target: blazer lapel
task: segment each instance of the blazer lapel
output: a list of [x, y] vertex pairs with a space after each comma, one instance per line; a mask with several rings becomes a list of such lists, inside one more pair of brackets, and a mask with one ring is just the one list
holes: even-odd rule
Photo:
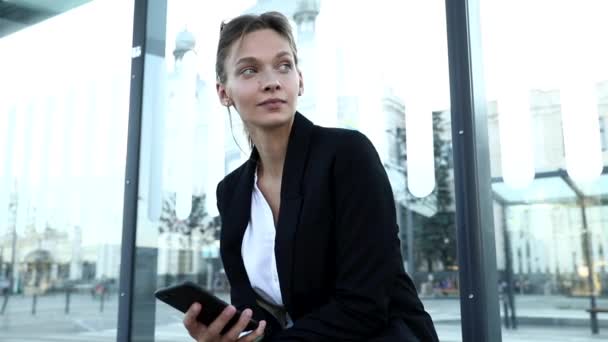
[[299, 220], [302, 201], [302, 179], [307, 162], [310, 140], [314, 125], [301, 114], [296, 112], [288, 144], [284, 166], [281, 187], [281, 201], [275, 240], [275, 252], [282, 297], [285, 307], [289, 311], [291, 303], [291, 290], [293, 259], [293, 254], [296, 230]]
[[254, 293], [247, 275], [241, 253], [241, 248], [244, 235], [249, 222], [251, 209], [251, 196], [257, 160], [252, 157], [247, 163], [243, 173], [240, 176], [233, 195], [227, 208], [227, 212], [223, 216], [224, 222], [222, 222], [223, 227], [221, 231], [222, 237], [220, 240], [224, 246], [221, 249], [225, 252], [222, 257], [226, 269], [231, 269], [236, 271], [231, 272], [232, 278], [229, 280], [234, 283], [232, 286], [238, 286], [247, 292], [239, 292], [239, 294], [245, 296], [244, 301], [250, 305], [255, 304], [255, 293]]
[[[310, 140], [314, 125], [301, 114], [296, 112], [288, 144], [281, 186], [281, 201], [275, 239], [275, 254], [283, 302], [288, 312], [291, 304], [291, 288], [294, 246], [296, 229], [299, 222], [302, 200], [302, 179], [307, 161]], [[250, 220], [251, 206], [251, 196], [256, 168], [259, 157], [258, 151], [254, 148], [244, 171], [241, 175], [236, 186], [235, 192], [224, 214], [224, 218], [221, 241], [225, 246], [221, 249], [230, 252], [222, 256], [226, 267], [235, 270], [230, 281], [240, 285], [244, 284], [247, 289], [245, 293], [241, 293], [244, 301], [253, 305], [257, 300], [246, 272], [241, 253], [241, 248], [244, 234]]]

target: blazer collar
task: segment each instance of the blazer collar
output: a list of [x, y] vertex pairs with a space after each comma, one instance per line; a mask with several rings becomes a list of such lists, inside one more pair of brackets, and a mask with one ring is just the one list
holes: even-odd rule
[[[290, 134], [283, 170], [281, 189], [281, 200], [275, 240], [275, 253], [282, 296], [285, 307], [289, 312], [291, 301], [291, 288], [294, 242], [297, 227], [299, 222], [302, 200], [302, 180], [308, 159], [310, 141], [314, 127], [313, 123], [298, 112], [296, 112]], [[251, 288], [242, 259], [240, 252], [244, 234], [250, 219], [251, 207], [251, 195], [259, 154], [254, 146], [249, 160], [245, 163], [243, 172], [236, 186], [235, 192], [227, 212], [230, 215], [224, 224], [226, 229], [225, 242], [230, 251], [238, 251], [238, 257], [230, 261], [236, 269], [235, 275], [239, 283], [244, 282]], [[246, 294], [251, 302], [255, 302], [253, 290]]]

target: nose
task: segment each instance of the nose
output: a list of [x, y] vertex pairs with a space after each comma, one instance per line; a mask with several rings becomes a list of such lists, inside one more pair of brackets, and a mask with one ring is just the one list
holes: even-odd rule
[[279, 80], [277, 78], [273, 77], [267, 77], [263, 84], [264, 86], [263, 88], [264, 92], [268, 92], [277, 91], [281, 89], [281, 84]]

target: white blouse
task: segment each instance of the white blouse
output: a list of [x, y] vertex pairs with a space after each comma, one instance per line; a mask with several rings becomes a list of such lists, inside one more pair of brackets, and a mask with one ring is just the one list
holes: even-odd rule
[[[273, 306], [284, 307], [277, 269], [275, 251], [275, 241], [276, 231], [272, 211], [268, 203], [257, 185], [258, 178], [256, 169], [254, 181], [254, 186], [252, 191], [250, 220], [248, 225], [244, 234], [241, 250], [244, 265], [253, 290], [265, 301]], [[287, 314], [286, 321], [286, 328], [292, 325], [291, 320]]]

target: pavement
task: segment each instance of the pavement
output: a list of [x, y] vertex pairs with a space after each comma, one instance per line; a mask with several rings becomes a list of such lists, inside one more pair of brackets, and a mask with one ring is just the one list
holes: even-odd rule
[[[76, 341], [107, 342], [116, 340], [118, 303], [116, 295], [112, 295], [103, 303], [103, 312], [99, 298], [94, 298], [87, 294], [75, 294], [70, 297], [70, 313], [65, 313], [65, 294], [39, 296], [36, 305], [36, 313], [32, 314], [32, 298], [23, 296], [11, 296], [5, 314], [0, 316], [0, 342], [39, 342]], [[503, 341], [523, 342], [540, 341], [563, 342], [608, 341], [608, 314], [600, 314], [600, 335], [592, 335], [589, 326], [589, 314], [584, 311], [589, 305], [588, 298], [573, 298], [558, 296], [518, 296], [516, 300], [519, 328], [516, 332], [502, 328]], [[455, 298], [423, 298], [427, 310], [433, 318], [441, 341], [450, 342], [462, 341], [460, 326], [459, 300]], [[158, 302], [155, 315], [155, 341], [162, 342], [192, 341], [181, 324], [183, 314], [162, 303]], [[608, 307], [608, 298], [599, 298], [597, 306]]]

